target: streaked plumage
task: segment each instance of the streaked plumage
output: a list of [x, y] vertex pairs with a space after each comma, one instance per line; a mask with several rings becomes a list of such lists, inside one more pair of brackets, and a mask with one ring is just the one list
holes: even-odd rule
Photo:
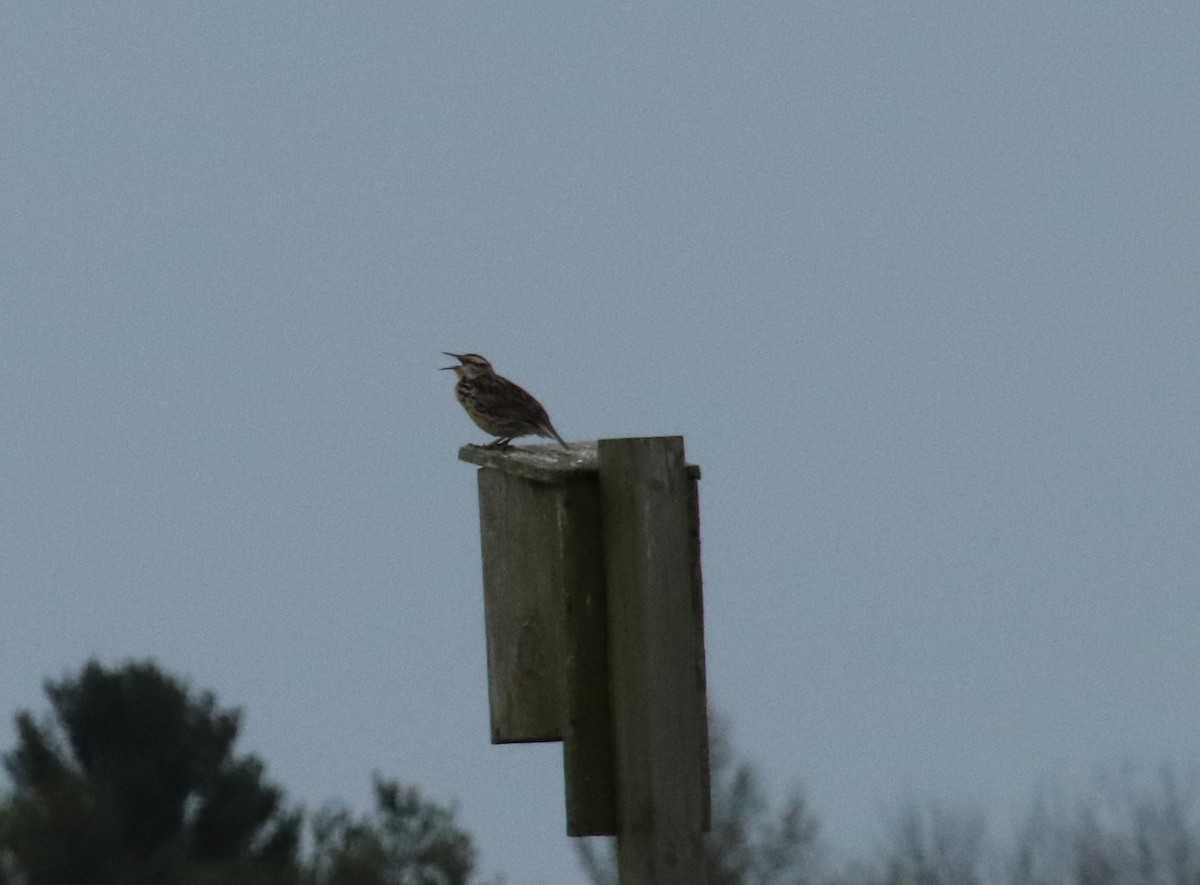
[[532, 395], [518, 385], [497, 374], [487, 359], [477, 354], [445, 354], [460, 360], [460, 365], [443, 368], [455, 372], [458, 379], [455, 389], [457, 399], [477, 426], [497, 438], [488, 447], [507, 447], [514, 438], [532, 435], [555, 439], [565, 448], [569, 447], [552, 425], [545, 409]]

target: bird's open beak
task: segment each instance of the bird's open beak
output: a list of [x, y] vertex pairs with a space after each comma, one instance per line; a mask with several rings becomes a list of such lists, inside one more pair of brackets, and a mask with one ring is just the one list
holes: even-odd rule
[[[444, 355], [450, 356], [460, 360], [461, 365], [461, 358], [459, 355], [447, 352], [443, 352]], [[441, 370], [450, 370], [459, 368], [461, 366], [450, 366], [448, 367], [441, 367], [440, 371]]]

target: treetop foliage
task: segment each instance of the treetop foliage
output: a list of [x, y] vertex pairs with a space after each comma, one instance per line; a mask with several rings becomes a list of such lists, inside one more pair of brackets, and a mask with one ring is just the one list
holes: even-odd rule
[[240, 711], [220, 708], [211, 692], [197, 693], [150, 662], [134, 662], [110, 670], [92, 661], [77, 675], [46, 683], [50, 713], [39, 720], [25, 710], [16, 715], [18, 746], [2, 758], [13, 789], [0, 799], [0, 885], [374, 885], [466, 885], [474, 868], [475, 850], [469, 835], [454, 825], [454, 810], [426, 801], [416, 789], [375, 777], [375, 814], [356, 819], [343, 809], [327, 808], [314, 817], [314, 849], [307, 859], [298, 854], [303, 813], [285, 807], [283, 790], [266, 778], [264, 765], [255, 755], [234, 753], [241, 722]]
[[[45, 684], [50, 710], [39, 718], [25, 710], [16, 714], [17, 744], [2, 757], [12, 788], [0, 794], [0, 885], [471, 885], [477, 856], [471, 836], [456, 824], [456, 808], [431, 802], [415, 787], [374, 775], [374, 809], [362, 815], [332, 804], [309, 816], [310, 849], [301, 854], [302, 810], [287, 807], [283, 790], [267, 778], [264, 764], [255, 755], [235, 752], [242, 715], [144, 661], [109, 669], [90, 661], [79, 673]], [[889, 839], [875, 855], [830, 868], [820, 842], [818, 823], [798, 789], [773, 801], [753, 766], [735, 758], [725, 722], [715, 718], [711, 725], [712, 829], [706, 840], [708, 885], [1200, 885], [1200, 779], [1180, 777], [1168, 766], [1153, 783], [1129, 770], [1103, 781], [1100, 798], [1070, 802], [1044, 794], [1004, 846], [990, 842], [981, 811], [910, 806], [896, 817]], [[595, 885], [616, 885], [614, 855], [580, 839], [578, 857]]]

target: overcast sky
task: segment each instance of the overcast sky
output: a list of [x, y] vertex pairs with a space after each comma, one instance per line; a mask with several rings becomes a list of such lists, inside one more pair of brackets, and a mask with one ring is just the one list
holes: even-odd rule
[[731, 718], [735, 746], [777, 784], [801, 783], [836, 850], [867, 851], [888, 814], [906, 800], [980, 803], [1004, 826], [1047, 777], [1071, 784], [1122, 760], [1200, 762], [1200, 464], [1200, 4], [1092, 3], [461, 4], [457, 3], [6, 3], [0, 10], [0, 744], [10, 749], [16, 709], [46, 707], [40, 686], [96, 657], [109, 664], [146, 656], [246, 712], [243, 742], [297, 801], [368, 805], [372, 769], [455, 800], [482, 849], [481, 868], [523, 885], [582, 882], [565, 836], [560, 748], [489, 745], [474, 468], [455, 460], [461, 443], [486, 441], [455, 404], [442, 350], [479, 352], [541, 399], [567, 439], [682, 433], [702, 479], [710, 700]]

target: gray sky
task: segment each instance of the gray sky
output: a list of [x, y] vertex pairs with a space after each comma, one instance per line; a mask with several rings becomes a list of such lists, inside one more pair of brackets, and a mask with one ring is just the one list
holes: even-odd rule
[[1200, 437], [1200, 4], [1087, 3], [529, 4], [35, 3], [0, 9], [0, 593], [0, 746], [12, 747], [14, 710], [45, 707], [40, 684], [85, 662], [148, 656], [246, 711], [244, 742], [298, 801], [367, 804], [373, 768], [458, 800], [490, 870], [518, 885], [581, 882], [564, 834], [560, 749], [488, 745], [475, 479], [456, 448], [484, 439], [455, 404], [440, 350], [479, 351], [541, 398], [567, 439], [680, 433], [701, 467], [711, 700], [731, 717], [736, 746], [776, 782], [802, 782], [835, 848], [864, 851], [903, 799], [984, 802], [1002, 825], [1048, 776], [1073, 782], [1114, 761], [1198, 760]]

